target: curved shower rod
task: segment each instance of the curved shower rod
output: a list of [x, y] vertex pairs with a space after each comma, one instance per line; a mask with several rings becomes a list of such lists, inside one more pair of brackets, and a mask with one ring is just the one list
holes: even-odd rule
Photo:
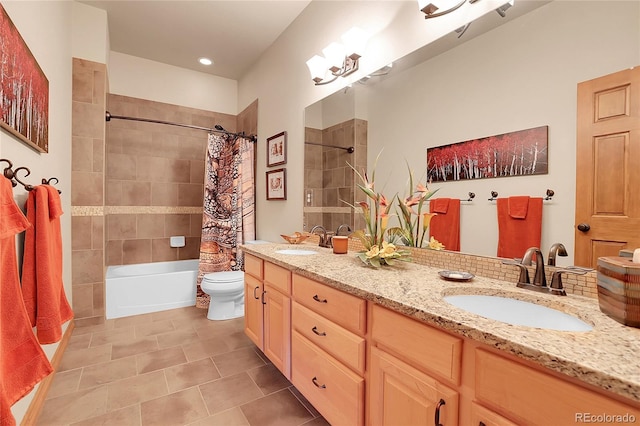
[[306, 144], [319, 146], [326, 147], [336, 148], [345, 150], [349, 153], [353, 153], [355, 151], [354, 147], [344, 147], [332, 145], [328, 145], [310, 142], [303, 142]]
[[206, 131], [212, 133], [221, 133], [235, 136], [239, 136], [247, 138], [253, 142], [257, 142], [257, 135], [247, 135], [243, 132], [239, 133], [235, 133], [227, 131], [220, 125], [215, 125], [213, 129], [199, 126], [184, 124], [152, 119], [140, 118], [123, 116], [113, 115], [108, 111], [106, 111], [105, 116], [105, 121], [109, 122], [112, 119], [118, 119], [136, 121], [146, 122], [169, 125], [193, 129]]

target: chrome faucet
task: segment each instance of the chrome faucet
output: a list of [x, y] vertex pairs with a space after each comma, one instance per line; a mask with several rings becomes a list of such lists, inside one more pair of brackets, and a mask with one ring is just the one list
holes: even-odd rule
[[548, 266], [556, 266], [556, 255], [565, 257], [569, 255], [568, 254], [565, 247], [562, 243], [554, 243], [550, 248], [547, 263], [548, 261]]
[[335, 236], [339, 236], [341, 231], [341, 230], [346, 228], [347, 234], [345, 235], [349, 235], [352, 231], [351, 227], [347, 224], [342, 224], [337, 228]]
[[[324, 227], [320, 225], [316, 225], [310, 230], [311, 234], [318, 234], [319, 236], [319, 246], [322, 247], [329, 248], [327, 247], [332, 247], [332, 235], [328, 233]], [[320, 234], [316, 232], [318, 230], [322, 233]]]

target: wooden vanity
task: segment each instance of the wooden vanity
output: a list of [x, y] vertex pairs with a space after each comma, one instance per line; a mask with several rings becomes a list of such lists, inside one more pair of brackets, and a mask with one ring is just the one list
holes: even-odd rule
[[[640, 423], [640, 359], [631, 356], [640, 344], [640, 330], [622, 326], [599, 312], [596, 300], [564, 300], [565, 308], [590, 311], [582, 316], [594, 325], [594, 330], [586, 333], [549, 331], [507, 325], [461, 312], [441, 300], [441, 293], [448, 291], [461, 292], [461, 285], [444, 282], [437, 277], [437, 269], [414, 264], [383, 270], [364, 267], [353, 255], [332, 255], [330, 250], [313, 247], [319, 253], [309, 256], [288, 256], [275, 253], [282, 245], [245, 246], [245, 332], [273, 363], [332, 425], [502, 425], [525, 424], [556, 425], [583, 423], [607, 424], [632, 419]], [[605, 333], [630, 351], [594, 351], [601, 359], [582, 366], [589, 357], [589, 346], [604, 338], [599, 333]], [[477, 277], [469, 287], [498, 292], [511, 284]], [[566, 355], [579, 346], [585, 346], [586, 354]], [[597, 367], [608, 363], [622, 364], [611, 369]], [[624, 377], [618, 377], [618, 370], [630, 372]]]

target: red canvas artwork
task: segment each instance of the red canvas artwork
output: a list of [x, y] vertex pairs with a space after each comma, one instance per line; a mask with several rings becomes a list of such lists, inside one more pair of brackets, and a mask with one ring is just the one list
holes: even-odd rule
[[2, 5], [0, 3], [0, 126], [34, 149], [44, 153], [48, 151], [49, 82]]
[[548, 173], [548, 125], [534, 128], [466, 141], [438, 147], [427, 149], [428, 180], [436, 182], [449, 181], [543, 174]]

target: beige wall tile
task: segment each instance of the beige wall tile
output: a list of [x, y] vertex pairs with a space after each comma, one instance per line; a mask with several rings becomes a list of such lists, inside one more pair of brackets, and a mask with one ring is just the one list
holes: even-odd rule
[[105, 205], [112, 206], [117, 206], [122, 204], [123, 193], [122, 192], [122, 181], [116, 180], [106, 180], [105, 185], [106, 198]]
[[161, 214], [136, 214], [137, 229], [136, 236], [139, 238], [156, 238], [165, 236], [165, 215]]
[[135, 180], [137, 171], [137, 160], [135, 156], [125, 154], [107, 153], [107, 160], [106, 175], [107, 179], [130, 180]]
[[156, 206], [178, 206], [178, 184], [172, 183], [157, 183], [155, 182], [151, 184], [151, 205]]
[[122, 181], [122, 205], [127, 206], [146, 206], [151, 205], [151, 183], [149, 182]]
[[200, 238], [202, 233], [202, 228], [203, 214], [191, 214], [190, 217], [190, 230], [188, 235], [193, 237], [197, 237]]
[[150, 156], [137, 156], [137, 163], [138, 167], [135, 179], [139, 181], [161, 182], [165, 182], [169, 181], [168, 170], [169, 164], [169, 160], [165, 158], [154, 156]]
[[104, 201], [103, 192], [103, 173], [84, 172], [74, 171], [72, 174], [72, 194], [71, 199], [72, 205], [79, 206], [102, 206]]
[[[103, 250], [74, 250], [72, 253], [72, 281], [73, 285], [93, 283], [98, 282], [102, 282], [104, 278], [103, 273]], [[87, 296], [91, 301], [92, 296]]]
[[205, 165], [203, 161], [190, 160], [190, 178], [189, 183], [203, 183], [205, 174]]
[[105, 149], [105, 144], [103, 139], [92, 139], [93, 151], [93, 172], [103, 172], [105, 167], [104, 161], [105, 157], [104, 153]]
[[74, 315], [78, 317], [88, 317], [93, 315], [93, 288], [92, 284], [73, 284], [72, 298], [71, 302], [73, 307]]
[[165, 217], [165, 237], [176, 236], [188, 236], [191, 229], [191, 215], [185, 214], [166, 214]]
[[92, 231], [91, 238], [92, 236], [91, 248], [98, 250], [103, 250], [105, 241], [104, 228], [105, 216], [95, 216], [91, 218], [91, 227]]
[[105, 120], [104, 119], [104, 106], [82, 103], [74, 101], [72, 104], [72, 136], [81, 136], [100, 139], [104, 137]]
[[106, 265], [123, 265], [123, 240], [111, 240], [106, 243]]
[[128, 264], [147, 263], [151, 262], [151, 239], [140, 239], [138, 240], [127, 240], [123, 241], [122, 251], [123, 253], [123, 264]]
[[193, 259], [198, 259], [200, 254], [200, 237], [186, 237], [185, 247], [178, 249], [178, 257], [180, 260]]
[[[166, 168], [164, 171], [164, 176], [165, 180], [172, 182], [178, 182], [189, 183], [191, 180], [190, 160], [172, 159], [168, 159]], [[197, 183], [201, 183], [204, 181], [199, 181]]]
[[85, 250], [92, 249], [92, 217], [88, 216], [73, 216], [71, 220], [72, 224], [72, 250]]
[[72, 171], [82, 171], [89, 172], [93, 171], [93, 138], [74, 136], [72, 139]]
[[204, 197], [204, 184], [178, 184], [178, 206], [202, 206]]
[[72, 91], [72, 100], [74, 101], [86, 103], [93, 103], [93, 90], [94, 80], [93, 69], [85, 66], [81, 63], [74, 59], [73, 68]]
[[137, 215], [131, 214], [112, 214], [107, 217], [107, 240], [120, 240], [136, 238], [137, 232]]
[[170, 247], [170, 243], [169, 238], [156, 238], [152, 240], [152, 262], [156, 262], [171, 261], [178, 260], [178, 250], [180, 249]]

